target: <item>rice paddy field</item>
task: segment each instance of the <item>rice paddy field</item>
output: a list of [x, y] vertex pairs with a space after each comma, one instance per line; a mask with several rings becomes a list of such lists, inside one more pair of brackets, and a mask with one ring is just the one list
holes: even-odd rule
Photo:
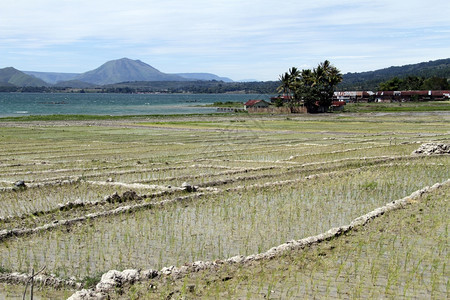
[[[264, 252], [285, 242], [319, 234], [331, 228], [347, 224], [359, 216], [420, 189], [450, 179], [450, 155], [412, 155], [413, 151], [426, 142], [450, 143], [450, 114], [443, 112], [345, 114], [282, 116], [253, 116], [249, 115], [148, 117], [115, 120], [59, 121], [0, 121], [0, 279], [14, 272], [27, 274], [45, 267], [46, 274], [92, 287], [107, 270], [142, 269], [160, 269], [196, 261], [209, 261]], [[448, 185], [406, 209], [384, 216], [358, 231], [309, 249], [289, 253], [282, 257], [245, 266], [195, 274], [179, 280], [158, 278], [114, 292], [110, 297], [159, 299], [176, 298], [286, 299], [293, 298], [428, 298], [445, 299], [449, 297], [449, 280], [448, 189]], [[36, 299], [59, 299], [68, 297], [74, 292], [73, 288], [63, 286], [56, 290], [42, 286], [35, 293]], [[0, 284], [0, 299], [22, 295], [24, 288], [3, 280]], [[191, 191], [183, 187], [184, 183], [195, 186]]]

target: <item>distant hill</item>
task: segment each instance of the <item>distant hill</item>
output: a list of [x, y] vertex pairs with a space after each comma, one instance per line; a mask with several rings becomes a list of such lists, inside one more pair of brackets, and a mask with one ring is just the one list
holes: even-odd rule
[[177, 73], [174, 75], [177, 75], [187, 79], [196, 80], [204, 80], [209, 81], [213, 80], [227, 82], [233, 82], [233, 80], [229, 78], [225, 77], [220, 77], [214, 74], [208, 73]]
[[125, 58], [109, 61], [94, 70], [81, 74], [74, 79], [89, 83], [100, 85], [110, 84], [123, 82], [142, 81], [184, 81], [188, 80], [180, 76], [167, 74], [163, 73], [149, 65], [139, 60], [133, 60]]
[[403, 78], [409, 76], [415, 76], [428, 78], [435, 76], [450, 79], [450, 58], [401, 66], [393, 66], [391, 67], [373, 71], [357, 73], [348, 73], [343, 75], [343, 81], [338, 86], [338, 90], [376, 90], [379, 83], [386, 81], [394, 77]]
[[77, 73], [38, 72], [36, 71], [21, 71], [24, 73], [40, 79], [46, 82], [57, 86], [86, 87], [90, 87], [93, 85], [106, 85], [124, 82], [147, 81], [157, 81], [161, 82], [166, 81], [194, 81], [198, 80], [209, 81], [213, 80], [227, 82], [233, 82], [231, 78], [222, 77], [209, 73], [188, 73], [170, 74], [164, 73], [149, 65], [139, 60], [133, 60], [126, 58], [109, 61], [98, 68], [81, 74]]
[[57, 82], [74, 80], [74, 79], [81, 74], [77, 73], [67, 73], [47, 72], [26, 71], [21, 71], [27, 75], [31, 75], [44, 81], [51, 84], [56, 84]]
[[42, 80], [30, 75], [28, 75], [12, 67], [8, 67], [6, 68], [0, 69], [0, 86], [6, 86], [29, 87], [36, 87], [49, 86], [49, 84]]

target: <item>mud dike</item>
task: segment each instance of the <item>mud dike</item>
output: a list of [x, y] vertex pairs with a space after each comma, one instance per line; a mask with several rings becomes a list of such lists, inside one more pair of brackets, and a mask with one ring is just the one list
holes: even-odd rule
[[437, 155], [450, 154], [450, 146], [449, 144], [439, 143], [424, 143], [416, 150], [411, 153], [414, 155]]

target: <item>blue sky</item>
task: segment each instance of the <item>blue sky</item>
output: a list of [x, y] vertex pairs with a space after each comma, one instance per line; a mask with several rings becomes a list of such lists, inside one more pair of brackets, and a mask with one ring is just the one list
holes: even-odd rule
[[20, 70], [35, 71], [72, 72], [79, 73], [94, 69], [109, 60], [125, 57], [141, 60], [166, 73], [207, 72], [235, 79], [277, 80], [279, 75], [294, 66], [301, 69], [314, 67], [327, 58], [344, 73], [365, 71], [450, 57], [450, 1], [386, 0], [357, 1], [353, 0], [278, 1], [268, 0], [251, 1], [245, 0], [119, 0], [2, 0], [0, 7], [0, 68], [12, 66]]

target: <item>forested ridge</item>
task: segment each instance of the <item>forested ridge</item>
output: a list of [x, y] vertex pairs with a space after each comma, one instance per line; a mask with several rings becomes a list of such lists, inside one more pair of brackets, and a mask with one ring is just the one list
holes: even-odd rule
[[344, 91], [347, 90], [378, 90], [380, 83], [388, 81], [396, 77], [400, 79], [405, 79], [409, 76], [423, 78], [425, 79], [434, 77], [450, 79], [450, 58], [443, 59], [415, 64], [400, 66], [394, 66], [374, 71], [357, 73], [348, 73], [343, 75], [343, 81], [337, 86], [338, 90]]

